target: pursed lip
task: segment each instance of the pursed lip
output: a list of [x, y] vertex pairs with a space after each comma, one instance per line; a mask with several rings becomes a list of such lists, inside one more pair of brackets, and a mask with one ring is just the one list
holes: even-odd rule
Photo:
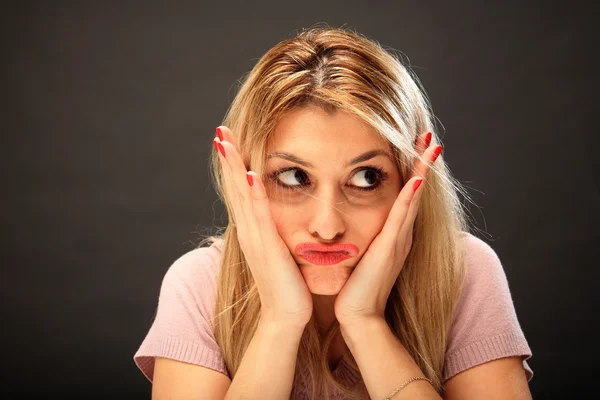
[[329, 253], [341, 252], [346, 253], [349, 257], [353, 257], [357, 255], [359, 251], [357, 246], [351, 243], [327, 244], [304, 242], [306, 243], [300, 243], [296, 246], [295, 250], [298, 255], [302, 257], [304, 255], [316, 252]]

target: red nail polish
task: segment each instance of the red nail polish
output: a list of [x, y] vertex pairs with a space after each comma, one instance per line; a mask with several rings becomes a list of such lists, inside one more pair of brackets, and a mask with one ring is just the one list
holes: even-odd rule
[[213, 140], [213, 143], [215, 151], [218, 151], [217, 142], [216, 140]]
[[430, 132], [428, 132], [426, 136], [425, 141], [428, 148], [431, 142], [432, 137], [432, 133]]
[[219, 150], [220, 150], [224, 158], [225, 156], [226, 158], [226, 154], [223, 146], [221, 145], [223, 144], [218, 143]]
[[437, 159], [440, 154], [442, 150], [443, 146], [439, 145], [435, 150], [432, 158], [432, 162], [433, 162]]
[[223, 141], [224, 139], [223, 140], [223, 135], [221, 129], [217, 127], [216, 130], [216, 132], [219, 138], [219, 140]]
[[253, 186], [253, 177], [251, 175], [247, 174], [246, 174], [248, 182], [250, 186]]
[[419, 187], [421, 184], [423, 180], [424, 179], [420, 179], [416, 180], [413, 186], [413, 191], [416, 192], [416, 191]]

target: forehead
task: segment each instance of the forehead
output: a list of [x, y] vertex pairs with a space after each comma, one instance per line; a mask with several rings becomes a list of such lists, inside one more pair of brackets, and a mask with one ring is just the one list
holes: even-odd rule
[[348, 155], [371, 150], [384, 149], [389, 151], [390, 147], [386, 140], [382, 137], [370, 126], [354, 115], [343, 111], [336, 111], [332, 113], [328, 113], [320, 107], [307, 107], [291, 111], [281, 119], [276, 126], [268, 144], [268, 151], [286, 151], [301, 155], [309, 153], [317, 154], [324, 151], [330, 153], [348, 154]]

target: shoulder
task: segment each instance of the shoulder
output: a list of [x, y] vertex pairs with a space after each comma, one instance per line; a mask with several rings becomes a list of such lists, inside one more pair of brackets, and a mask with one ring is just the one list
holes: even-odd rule
[[480, 284], [485, 284], [485, 282], [500, 281], [506, 280], [506, 275], [499, 257], [495, 250], [488, 244], [481, 239], [468, 232], [462, 232], [462, 241], [464, 253], [464, 260], [466, 272], [466, 285]]
[[484, 260], [493, 261], [497, 261], [498, 257], [495, 251], [491, 246], [481, 239], [468, 232], [461, 232], [460, 236], [464, 245], [467, 257], [467, 261]]
[[[499, 258], [493, 248], [482, 240], [469, 233], [463, 232], [464, 258], [466, 276], [459, 300], [454, 313], [452, 326], [448, 339], [445, 380], [465, 369], [494, 359], [517, 355], [527, 357], [532, 355], [518, 320], [506, 274]], [[529, 378], [533, 375], [526, 365]]]
[[216, 295], [217, 279], [221, 256], [221, 242], [216, 242], [208, 247], [196, 248], [182, 255], [173, 262], [165, 274], [161, 286], [157, 309], [153, 323], [142, 344], [134, 356], [135, 362], [149, 380], [153, 379], [155, 357], [168, 358], [190, 364], [202, 365], [227, 374], [221, 351], [215, 339], [213, 331], [213, 318]]
[[462, 241], [464, 248], [465, 280], [463, 285], [459, 303], [456, 311], [459, 315], [464, 309], [471, 310], [482, 306], [481, 301], [489, 302], [493, 301], [497, 302], [496, 305], [511, 306], [512, 304], [507, 276], [502, 265], [500, 258], [492, 247], [481, 239], [468, 232], [463, 232]]
[[217, 287], [221, 256], [221, 242], [215, 242], [209, 246], [197, 248], [183, 254], [172, 263], [166, 272], [162, 281], [159, 298], [159, 312], [163, 309], [177, 309], [193, 307], [200, 310], [203, 315], [208, 318], [210, 314], [210, 308], [216, 299]]
[[208, 283], [216, 284], [217, 277], [222, 253], [222, 241], [212, 243], [209, 247], [200, 247], [189, 251], [182, 255], [173, 262], [165, 274], [163, 281], [163, 285], [176, 284], [183, 284], [187, 286], [204, 286]]

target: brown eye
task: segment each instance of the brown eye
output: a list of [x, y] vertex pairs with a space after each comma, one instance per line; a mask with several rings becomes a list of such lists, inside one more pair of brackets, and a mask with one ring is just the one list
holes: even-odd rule
[[[380, 173], [374, 170], [370, 169], [362, 169], [355, 174], [353, 178], [355, 177], [359, 178], [354, 181], [358, 183], [358, 185], [354, 185], [357, 189], [362, 190], [371, 190], [378, 185], [378, 182], [380, 178]], [[366, 184], [360, 184], [362, 182], [366, 182]]]
[[306, 186], [306, 183], [294, 184], [294, 181], [298, 181], [303, 182], [306, 180], [307, 176], [302, 170], [295, 168], [278, 172], [276, 175], [277, 183], [284, 187], [289, 188], [296, 188]]
[[[276, 171], [269, 176], [269, 179], [273, 181], [281, 187], [287, 190], [300, 190], [311, 184], [306, 182], [308, 176], [301, 168], [287, 168], [287, 169]], [[375, 190], [381, 186], [383, 182], [387, 180], [388, 174], [379, 166], [370, 166], [361, 168], [352, 177], [358, 177], [357, 181], [367, 181], [366, 188], [364, 184], [356, 185], [350, 185], [353, 189], [366, 192]], [[298, 184], [294, 184], [294, 181], [302, 182]]]

